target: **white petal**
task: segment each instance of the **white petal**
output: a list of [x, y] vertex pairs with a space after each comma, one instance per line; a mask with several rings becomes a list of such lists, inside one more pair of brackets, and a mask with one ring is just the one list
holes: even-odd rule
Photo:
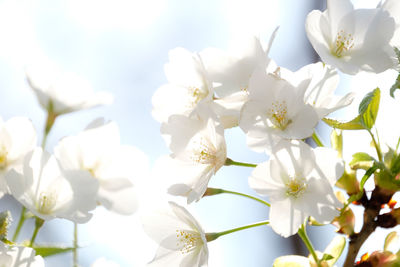
[[270, 211], [269, 216], [270, 220], [270, 224], [273, 230], [284, 237], [287, 237], [293, 235], [297, 232], [301, 225], [304, 222], [308, 215], [301, 211], [294, 209], [293, 204], [290, 199], [286, 199], [281, 201], [271, 203]]
[[36, 145], [37, 140], [36, 131], [32, 123], [28, 118], [22, 117], [13, 117], [6, 122], [5, 126], [11, 138], [12, 146], [10, 150], [9, 149], [8, 159], [12, 161], [19, 159], [22, 160], [25, 155], [32, 150]]

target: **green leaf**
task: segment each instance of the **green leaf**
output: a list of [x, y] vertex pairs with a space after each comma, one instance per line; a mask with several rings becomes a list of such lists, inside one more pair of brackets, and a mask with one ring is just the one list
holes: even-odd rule
[[349, 164], [349, 165], [351, 168], [352, 169], [363, 169], [367, 170], [367, 169], [371, 168], [375, 161], [375, 160], [373, 157], [366, 153], [362, 152], [358, 152], [358, 153], [353, 154], [353, 157]]
[[380, 96], [380, 90], [381, 89], [377, 88], [376, 89], [366, 95], [361, 102], [359, 106], [359, 114], [361, 117], [361, 122], [362, 124], [365, 128], [370, 130], [373, 126], [375, 122], [378, 112], [379, 108]]
[[[400, 89], [400, 72], [398, 76], [399, 77], [397, 77], [395, 82], [391, 88], [390, 91], [390, 96], [394, 98], [394, 92], [396, 89]], [[400, 51], [399, 49], [395, 47], [394, 49], [398, 59], [398, 63], [400, 64]]]
[[358, 116], [352, 120], [347, 122], [340, 122], [336, 120], [327, 118], [324, 118], [322, 119], [325, 123], [334, 128], [344, 130], [361, 130], [365, 129], [363, 126], [361, 122], [361, 117], [360, 115]]
[[36, 245], [32, 248], [36, 251], [36, 255], [41, 255], [39, 256], [46, 257], [51, 256], [68, 252], [72, 251], [74, 249], [73, 247], [57, 246], [58, 245], [50, 246], [46, 246]]
[[11, 224], [12, 219], [10, 211], [5, 211], [0, 213], [0, 240], [6, 240], [10, 224]]

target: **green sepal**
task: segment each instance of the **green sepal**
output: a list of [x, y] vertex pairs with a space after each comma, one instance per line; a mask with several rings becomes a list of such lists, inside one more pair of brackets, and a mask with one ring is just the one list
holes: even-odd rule
[[380, 168], [379, 164], [375, 162], [374, 162], [373, 166], [368, 169], [365, 173], [360, 182], [359, 192], [357, 194], [351, 195], [347, 202], [347, 203], [343, 208], [342, 210], [345, 210], [347, 206], [351, 203], [355, 201], [358, 201], [362, 196], [364, 192], [364, 186], [366, 182], [375, 171]]
[[393, 231], [389, 233], [386, 237], [384, 243], [384, 251], [388, 251], [391, 244], [393, 243], [397, 243], [399, 239], [399, 236], [398, 236], [396, 231]]
[[[399, 74], [396, 79], [395, 83], [393, 85], [390, 90], [390, 95], [393, 99], [394, 98], [394, 94], [395, 90], [400, 89], [400, 71]], [[397, 56], [398, 62], [400, 65], [400, 50], [398, 48], [394, 47], [394, 50]]]
[[387, 170], [383, 170], [375, 176], [375, 183], [381, 187], [387, 190], [394, 191], [400, 191], [400, 180], [398, 177], [398, 175], [394, 174]]
[[321, 259], [321, 261], [326, 261], [334, 259], [334, 257], [332, 255], [324, 253]]
[[329, 267], [334, 266], [334, 265], [340, 257], [346, 245], [346, 238], [342, 236], [336, 236], [330, 243], [327, 247], [324, 252], [324, 256], [327, 255], [332, 257], [330, 258], [325, 259], [325, 260]]
[[398, 155], [394, 154], [392, 159], [390, 163], [390, 168], [391, 172], [395, 175], [399, 173], [400, 171], [400, 155]]
[[367, 170], [372, 167], [372, 166], [376, 160], [373, 157], [366, 153], [362, 152], [358, 152], [358, 153], [353, 154], [352, 159], [349, 164], [350, 168], [354, 170], [361, 169]]
[[356, 175], [356, 171], [352, 170], [345, 170], [341, 178], [338, 179], [335, 185], [340, 188], [345, 190], [349, 196], [350, 195], [356, 194], [360, 191], [359, 188], [359, 182]]
[[334, 128], [344, 130], [361, 130], [365, 129], [362, 124], [361, 121], [361, 117], [359, 114], [357, 117], [350, 121], [346, 122], [340, 122], [336, 120], [327, 118], [324, 118], [322, 119], [325, 123]]
[[41, 255], [39, 256], [46, 257], [56, 255], [72, 251], [75, 248], [71, 247], [61, 246], [54, 245], [48, 246], [38, 245], [34, 245], [32, 248], [36, 251], [36, 255]]
[[331, 146], [334, 149], [338, 152], [338, 157], [342, 158], [343, 146], [343, 137], [342, 132], [341, 130], [333, 129], [330, 136]]
[[361, 102], [359, 106], [359, 110], [360, 120], [362, 124], [366, 129], [370, 130], [373, 126], [375, 122], [378, 112], [379, 108], [380, 96], [380, 90], [381, 89], [377, 88], [371, 92], [366, 95]]

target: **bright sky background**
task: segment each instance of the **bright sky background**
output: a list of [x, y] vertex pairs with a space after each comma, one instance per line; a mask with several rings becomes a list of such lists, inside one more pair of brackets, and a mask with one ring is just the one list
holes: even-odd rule
[[[37, 62], [47, 57], [66, 70], [76, 72], [88, 79], [96, 90], [108, 90], [116, 97], [113, 105], [66, 115], [59, 118], [48, 140], [48, 151], [52, 148], [62, 136], [79, 133], [91, 120], [100, 116], [116, 121], [120, 125], [122, 143], [136, 146], [147, 154], [151, 165], [168, 151], [159, 133], [159, 125], [151, 116], [151, 96], [157, 88], [166, 82], [162, 67], [168, 60], [168, 50], [180, 46], [192, 51], [199, 51], [207, 47], [228, 48], [230, 41], [244, 33], [257, 35], [266, 43], [272, 31], [279, 25], [279, 31], [271, 51], [271, 56], [279, 65], [295, 70], [312, 61], [308, 42], [305, 38], [304, 25], [306, 14], [313, 9], [313, 0], [246, 0], [205, 0], [201, 1], [157, 0], [45, 0], [41, 1], [1, 0], [0, 5], [0, 95], [0, 114], [5, 120], [14, 116], [29, 116], [40, 134], [44, 123], [44, 114], [25, 81], [24, 66]], [[128, 217], [114, 215], [99, 207], [90, 223], [80, 227], [80, 244], [87, 247], [80, 250], [80, 264], [87, 267], [97, 258], [103, 256], [124, 266], [142, 266], [152, 258], [156, 245], [142, 233], [138, 214]], [[267, 227], [232, 234], [210, 244], [210, 266], [250, 267], [271, 266], [273, 258], [290, 253], [288, 242], [275, 234]], [[268, 210], [257, 203], [231, 196], [218, 196], [198, 202], [193, 209], [206, 231], [219, 231], [267, 219]], [[254, 194], [248, 187], [246, 180], [252, 170], [236, 167], [222, 168], [212, 180], [211, 186], [224, 188]], [[238, 161], [259, 162], [266, 160], [266, 156], [254, 153], [246, 148], [244, 134], [239, 130], [229, 130], [226, 134], [228, 146], [228, 156]], [[38, 241], [66, 243], [71, 242], [72, 223], [56, 220], [47, 224], [39, 234]], [[320, 237], [325, 230], [318, 230], [314, 234], [316, 246], [322, 250], [329, 242], [329, 237]], [[64, 256], [62, 262], [55, 258], [49, 260], [47, 266], [71, 266], [69, 254]], [[156, 191], [142, 191], [146, 201], [160, 199]], [[377, 1], [370, 1], [371, 7], [375, 6]], [[25, 235], [30, 236], [29, 224]], [[10, 208], [15, 208], [16, 204], [8, 203]]]

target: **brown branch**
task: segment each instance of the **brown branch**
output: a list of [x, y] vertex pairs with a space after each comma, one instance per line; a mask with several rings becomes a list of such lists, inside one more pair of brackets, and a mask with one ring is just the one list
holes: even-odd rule
[[379, 210], [367, 208], [364, 212], [364, 223], [362, 228], [360, 232], [351, 236], [350, 237], [349, 246], [347, 256], [345, 262], [343, 266], [346, 267], [353, 267], [358, 253], [362, 245], [367, 239], [375, 230], [377, 226], [375, 219], [378, 214], [379, 214]]

